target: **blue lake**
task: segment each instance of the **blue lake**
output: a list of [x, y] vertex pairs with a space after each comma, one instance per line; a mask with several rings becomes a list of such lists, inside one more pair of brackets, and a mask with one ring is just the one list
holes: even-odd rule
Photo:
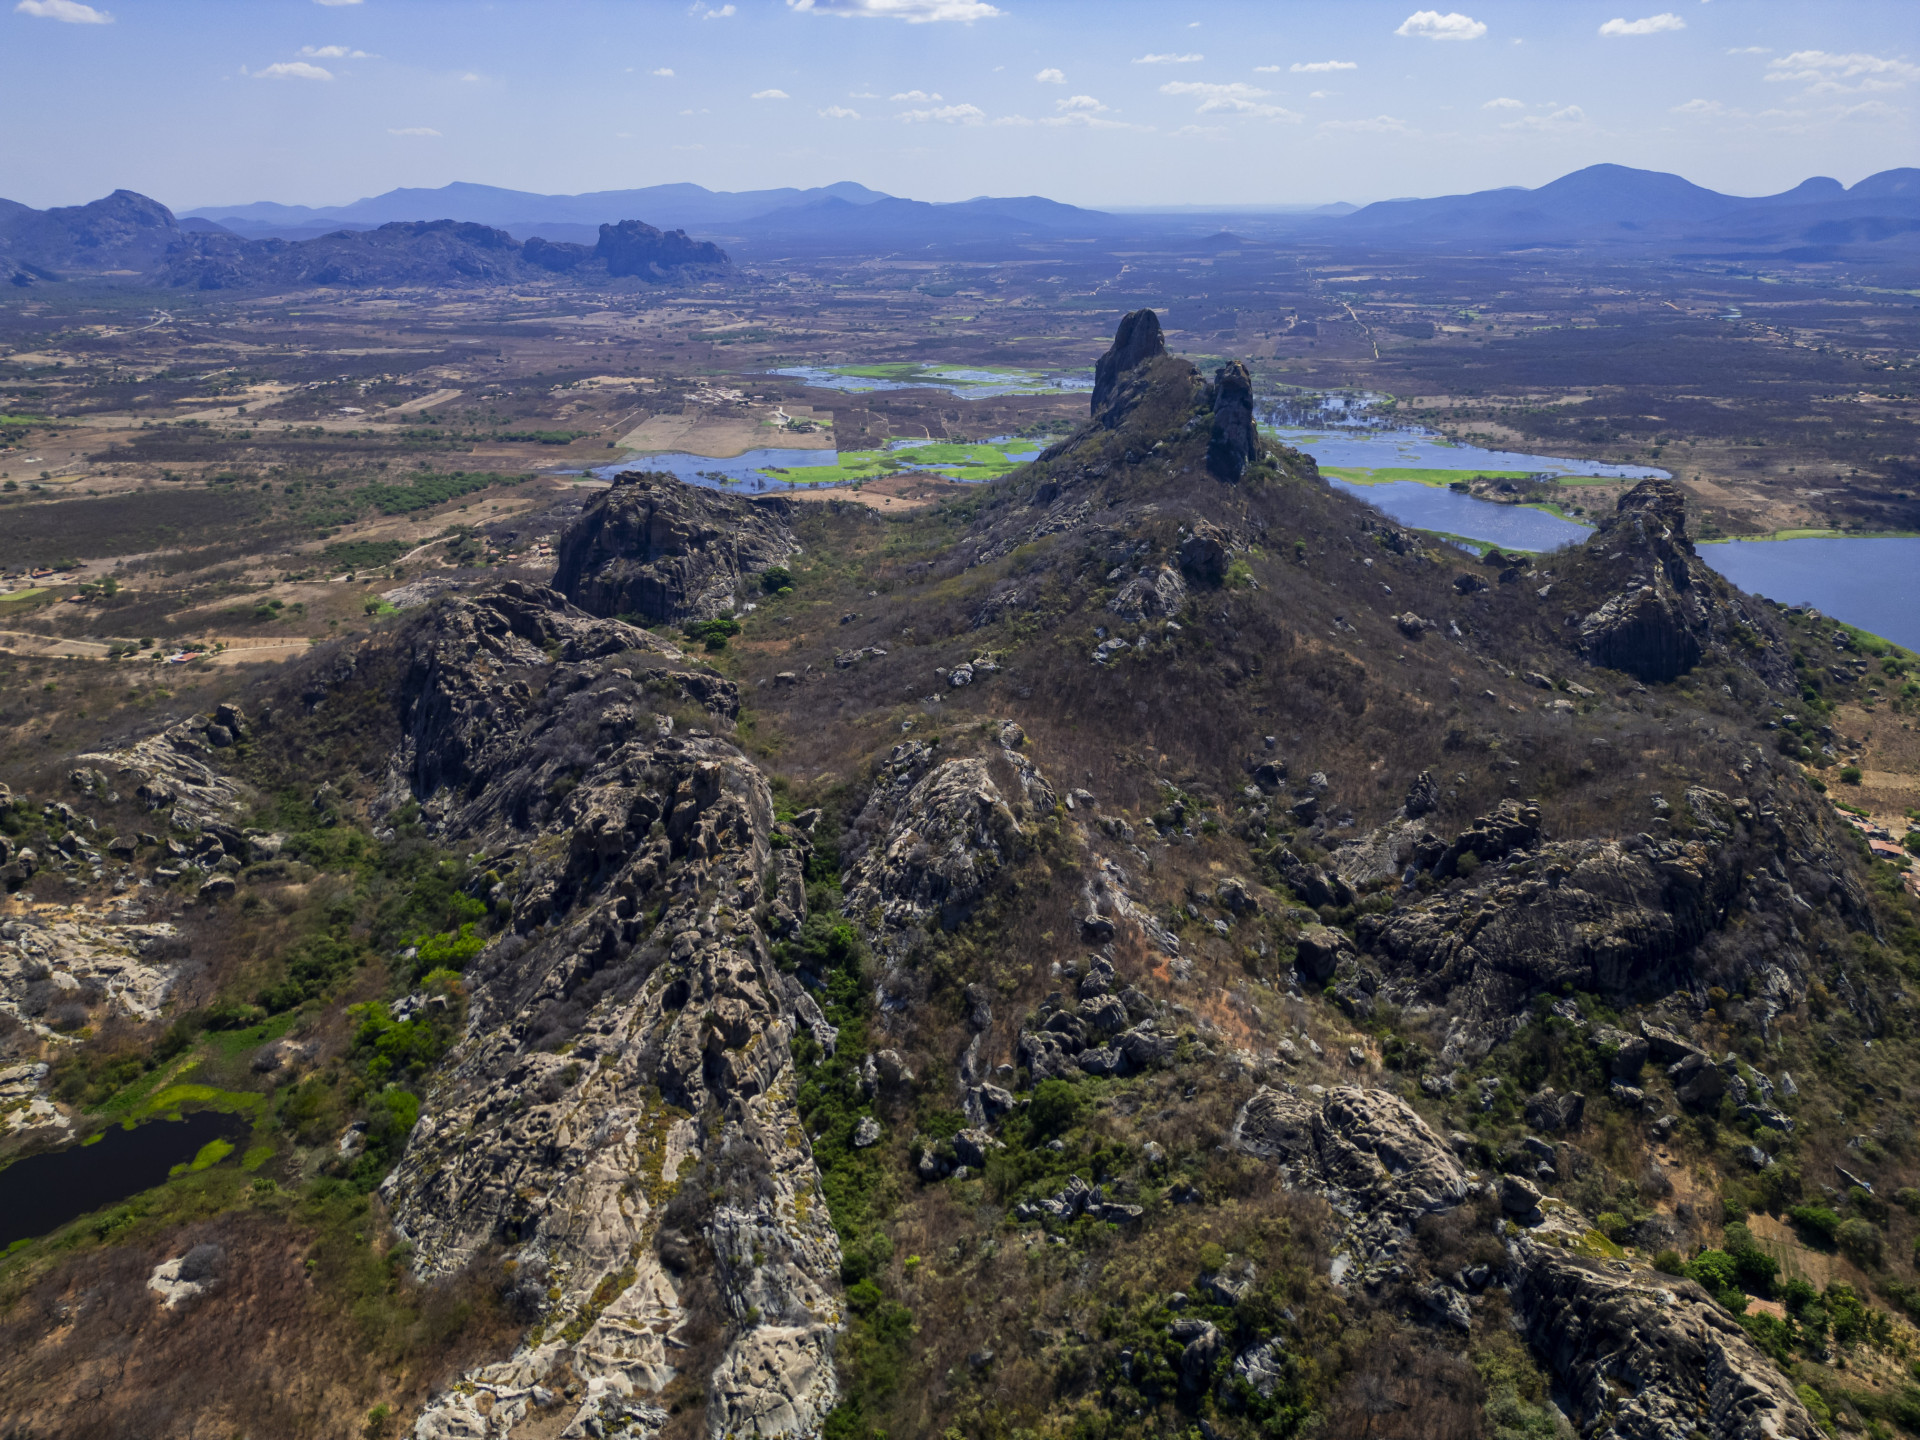
[[1374, 506], [1401, 523], [1424, 530], [1441, 531], [1502, 546], [1537, 552], [1550, 551], [1583, 541], [1593, 532], [1590, 528], [1536, 509], [1495, 503], [1409, 480], [1361, 485], [1329, 477], [1328, 483], [1345, 493]]
[[779, 493], [796, 487], [767, 472], [772, 468], [787, 469], [833, 467], [839, 463], [839, 451], [831, 449], [764, 448], [747, 451], [736, 457], [718, 459], [677, 452], [640, 454], [609, 466], [597, 467], [591, 473], [604, 479], [633, 470], [666, 472], [689, 484], [750, 494]]
[[1744, 590], [1790, 605], [1802, 603], [1920, 652], [1920, 604], [1916, 604], [1915, 581], [1920, 575], [1920, 538], [1847, 537], [1716, 543], [1699, 546], [1699, 555], [1710, 567]]
[[810, 387], [852, 393], [916, 389], [940, 389], [962, 398], [990, 398], [1012, 395], [1058, 392], [1090, 392], [1093, 384], [1091, 374], [1051, 375], [1034, 372], [1012, 375], [996, 371], [970, 369], [962, 366], [933, 366], [907, 380], [842, 374], [828, 367], [798, 366], [776, 369], [769, 373], [800, 379]]
[[1277, 426], [1262, 428], [1280, 442], [1310, 454], [1322, 465], [1369, 468], [1421, 468], [1484, 472], [1517, 471], [1537, 474], [1632, 479], [1671, 478], [1669, 471], [1652, 467], [1616, 465], [1515, 452], [1496, 451], [1452, 442], [1430, 432], [1407, 428], [1326, 427], [1314, 428]]

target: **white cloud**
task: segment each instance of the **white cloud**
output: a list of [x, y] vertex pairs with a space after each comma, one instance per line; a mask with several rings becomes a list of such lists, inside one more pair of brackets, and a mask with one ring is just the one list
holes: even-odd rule
[[849, 92], [849, 98], [860, 100], [876, 100], [882, 98], [875, 92]]
[[395, 136], [430, 137], [439, 139], [443, 133], [435, 129], [428, 127], [403, 127], [401, 128], [389, 128], [388, 133]]
[[1065, 112], [1102, 113], [1109, 108], [1094, 97], [1082, 94], [1060, 99], [1055, 102], [1057, 110]]
[[1254, 73], [1279, 73], [1285, 68], [1277, 64], [1258, 66], [1254, 67]]
[[275, 63], [253, 73], [253, 78], [283, 79], [288, 78], [323, 81], [331, 81], [335, 76], [325, 68], [300, 61]]
[[833, 105], [817, 111], [821, 118], [852, 119], [857, 120], [861, 118], [860, 114], [857, 110], [837, 105]]
[[1329, 61], [1293, 63], [1289, 68], [1292, 73], [1327, 73], [1354, 70], [1358, 69], [1357, 62]]
[[1324, 99], [1343, 93], [1335, 91], [1322, 89], [1310, 92], [1309, 98], [1314, 99]]
[[676, 72], [670, 67], [659, 67], [650, 72], [653, 76], [665, 78], [673, 78]]
[[1033, 78], [1039, 82], [1061, 84], [1067, 83], [1063, 71], [1058, 68], [1051, 67], [1040, 70]]
[[1600, 26], [1598, 33], [1603, 36], [1615, 37], [1628, 36], [1641, 36], [1686, 29], [1685, 21], [1673, 13], [1663, 13], [1630, 21], [1623, 18], [1611, 19]]
[[1805, 94], [1848, 94], [1898, 89], [1920, 77], [1920, 67], [1903, 59], [1888, 58], [1860, 52], [1841, 54], [1809, 49], [1770, 61], [1765, 79], [1775, 82], [1806, 83], [1809, 87]]
[[1197, 110], [1197, 114], [1228, 113], [1297, 123], [1303, 116], [1280, 106], [1262, 102], [1270, 91], [1241, 82], [1223, 83], [1195, 82], [1168, 82], [1159, 87], [1162, 93], [1172, 95], [1191, 95], [1201, 97], [1202, 101]]
[[785, 91], [775, 88], [769, 88], [751, 94], [750, 98], [754, 100], [786, 100], [791, 98]]
[[1036, 124], [1031, 118], [1017, 114], [1011, 114], [994, 119], [992, 123], [997, 126], [1004, 126], [1029, 127]]
[[1485, 35], [1488, 28], [1484, 23], [1458, 12], [1443, 13], [1433, 10], [1420, 10], [1407, 17], [1394, 33], [1402, 37], [1425, 38], [1436, 41], [1460, 41], [1477, 39]]
[[367, 52], [338, 45], [330, 45], [320, 47], [302, 46], [300, 54], [306, 57], [318, 59], [367, 58], [379, 58]]
[[737, 13], [736, 8], [733, 4], [729, 3], [716, 8], [707, 9], [701, 17], [705, 20], [709, 20], [731, 18]]
[[916, 89], [891, 95], [888, 99], [891, 103], [908, 102], [937, 102], [942, 101], [944, 97], [937, 92], [930, 93]]
[[473, 72], [466, 72], [460, 78], [463, 83], [482, 83], [483, 77], [479, 73]]
[[1727, 55], [1762, 54], [1772, 54], [1770, 47], [1754, 46], [1741, 47], [1733, 48], [1726, 51]]
[[1150, 53], [1136, 58], [1132, 63], [1137, 64], [1184, 64], [1204, 61], [1204, 55], [1197, 53], [1170, 53]]
[[113, 18], [110, 14], [75, 0], [20, 0], [15, 8], [17, 13], [73, 24], [113, 24]]
[[796, 12], [853, 17], [899, 19], [911, 24], [943, 22], [971, 23], [978, 20], [995, 18], [1005, 13], [984, 0], [787, 0], [788, 7]]
[[1323, 121], [1316, 128], [1323, 131], [1383, 134], [1387, 133], [1410, 134], [1416, 133], [1405, 122], [1388, 115], [1345, 121]]
[[1555, 110], [1545, 115], [1530, 115], [1505, 123], [1502, 128], [1516, 130], [1546, 131], [1585, 126], [1588, 122], [1583, 109], [1577, 105], [1570, 105]]
[[340, 7], [360, 4], [363, 0], [314, 0], [318, 4], [330, 7]]
[[1744, 112], [1731, 111], [1720, 101], [1701, 98], [1696, 98], [1670, 108], [1671, 113], [1706, 116], [1718, 116], [1732, 114], [1743, 114]]
[[1498, 97], [1485, 103], [1480, 107], [1485, 110], [1504, 109], [1525, 109], [1523, 101], [1509, 97]]
[[985, 112], [971, 104], [956, 104], [933, 109], [912, 110], [900, 113], [897, 118], [906, 123], [937, 123], [975, 125], [985, 123]]

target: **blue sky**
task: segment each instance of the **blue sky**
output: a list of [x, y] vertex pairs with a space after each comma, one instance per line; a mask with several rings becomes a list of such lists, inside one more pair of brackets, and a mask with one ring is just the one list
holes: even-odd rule
[[565, 194], [684, 180], [723, 190], [854, 181], [933, 201], [1033, 192], [1080, 204], [1313, 203], [1534, 184], [1599, 160], [1673, 171], [1720, 190], [1758, 195], [1825, 173], [1847, 181], [1919, 158], [1912, 107], [1920, 88], [1920, 7], [1911, 0], [1652, 0], [1668, 8], [1561, 0], [1418, 9], [1406, 1], [1026, 0], [349, 0], [0, 0], [0, 195], [38, 206], [81, 202], [125, 185], [179, 208], [265, 199], [317, 205], [458, 179]]

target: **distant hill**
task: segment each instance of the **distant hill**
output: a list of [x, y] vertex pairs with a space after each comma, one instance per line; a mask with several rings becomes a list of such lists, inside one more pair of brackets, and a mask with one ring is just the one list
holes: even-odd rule
[[459, 181], [436, 189], [398, 189], [341, 206], [313, 207], [262, 202], [239, 205], [201, 207], [185, 213], [187, 218], [206, 218], [251, 238], [301, 238], [306, 234], [348, 228], [372, 228], [394, 221], [446, 217], [483, 224], [523, 235], [539, 232], [550, 235], [561, 225], [575, 232], [641, 214], [663, 228], [710, 229], [780, 210], [830, 199], [860, 206], [891, 197], [849, 181], [804, 190], [790, 187], [738, 192], [716, 192], [687, 182], [574, 195], [547, 195]]
[[593, 245], [531, 237], [523, 242], [503, 229], [455, 219], [393, 221], [370, 229], [343, 229], [305, 240], [252, 239], [198, 216], [182, 225], [163, 204], [125, 189], [87, 205], [41, 211], [0, 199], [0, 276], [18, 288], [75, 276], [123, 275], [169, 286], [205, 289], [329, 286], [450, 286], [505, 284], [563, 274], [610, 279], [632, 277], [651, 282], [720, 271], [730, 263], [725, 251], [709, 242], [633, 220], [600, 224]]
[[1597, 244], [1613, 246], [1754, 245], [1770, 247], [1883, 240], [1920, 231], [1920, 169], [1882, 171], [1849, 188], [1828, 177], [1816, 177], [1778, 195], [1750, 198], [1721, 194], [1670, 174], [1603, 163], [1577, 171], [1536, 189], [1507, 188], [1427, 199], [1392, 200], [1368, 205], [1325, 227], [1322, 232], [1419, 245], [1446, 244], [1509, 247], [1539, 244]]

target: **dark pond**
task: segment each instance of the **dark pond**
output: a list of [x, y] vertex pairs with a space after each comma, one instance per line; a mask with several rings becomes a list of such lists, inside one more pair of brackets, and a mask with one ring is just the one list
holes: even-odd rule
[[26, 1157], [0, 1171], [0, 1250], [15, 1241], [48, 1233], [82, 1214], [117, 1203], [167, 1180], [173, 1167], [192, 1161], [202, 1147], [219, 1138], [237, 1144], [248, 1128], [241, 1118], [203, 1110], [177, 1121], [157, 1119], [128, 1130], [114, 1125], [95, 1144], [75, 1145]]

